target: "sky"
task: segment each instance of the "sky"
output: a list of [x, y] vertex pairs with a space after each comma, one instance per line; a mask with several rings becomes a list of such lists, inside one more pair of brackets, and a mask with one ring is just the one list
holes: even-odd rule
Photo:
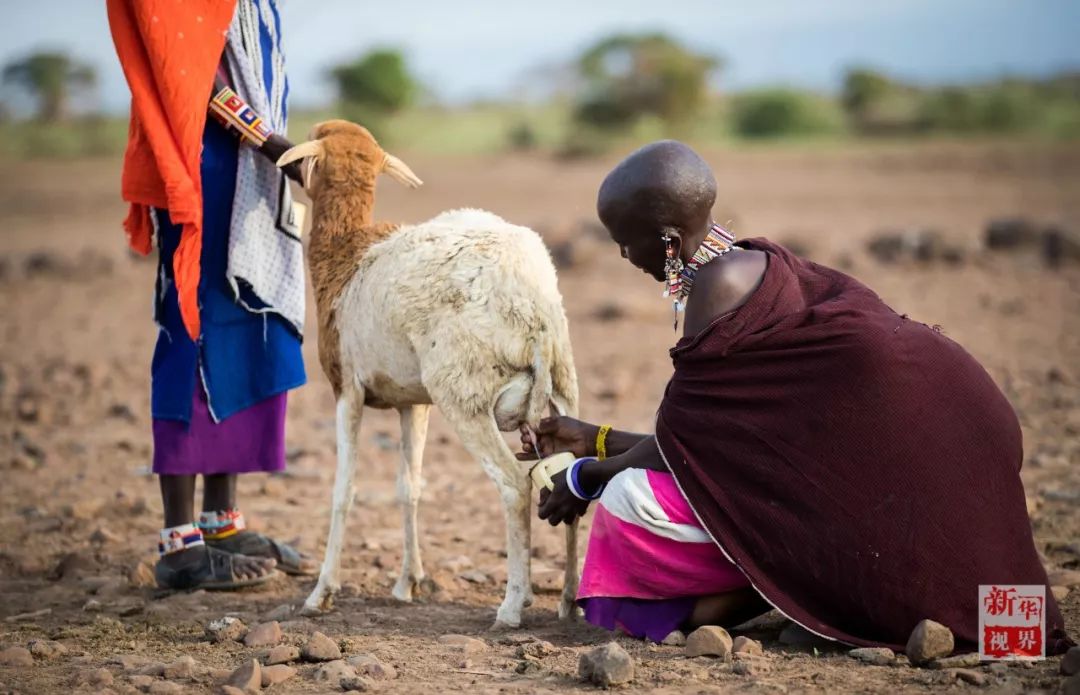
[[[1005, 75], [1037, 76], [1080, 67], [1080, 0], [683, 0], [402, 0], [375, 2], [360, 0], [277, 0], [281, 9], [293, 108], [327, 105], [334, 97], [326, 68], [380, 46], [403, 49], [414, 70], [436, 98], [455, 104], [477, 99], [506, 99], [533, 90], [543, 69], [562, 65], [601, 36], [624, 31], [665, 31], [698, 50], [720, 55], [726, 64], [716, 83], [726, 90], [780, 84], [835, 91], [846, 67], [858, 64], [882, 69], [900, 78], [926, 84], [994, 78]], [[60, 48], [97, 67], [101, 79], [95, 106], [109, 112], [125, 111], [129, 95], [113, 50], [102, 0], [0, 0], [0, 65], [41, 48]]]

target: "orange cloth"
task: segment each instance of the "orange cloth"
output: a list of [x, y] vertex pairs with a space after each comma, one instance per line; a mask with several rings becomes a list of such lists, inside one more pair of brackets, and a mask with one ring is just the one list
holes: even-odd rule
[[198, 298], [202, 224], [202, 197], [200, 171], [201, 142], [214, 80], [237, 0], [107, 0], [107, 10], [114, 44], [132, 94], [129, 138], [123, 165], [121, 196], [132, 205], [124, 224], [131, 249], [146, 255], [152, 249], [150, 206], [168, 210], [173, 223], [182, 225], [181, 239], [172, 263], [181, 313], [187, 331], [195, 341], [200, 333]]

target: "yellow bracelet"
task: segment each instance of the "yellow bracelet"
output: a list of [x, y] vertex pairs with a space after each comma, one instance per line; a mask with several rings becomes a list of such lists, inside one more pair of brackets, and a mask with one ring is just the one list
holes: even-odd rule
[[607, 436], [612, 428], [610, 425], [602, 425], [599, 429], [596, 440], [595, 448], [597, 453], [598, 460], [603, 460], [607, 458], [606, 443]]

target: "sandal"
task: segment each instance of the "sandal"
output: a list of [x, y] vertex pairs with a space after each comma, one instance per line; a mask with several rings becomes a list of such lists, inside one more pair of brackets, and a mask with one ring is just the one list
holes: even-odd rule
[[263, 584], [279, 576], [279, 573], [273, 570], [264, 575], [248, 579], [239, 578], [233, 570], [235, 554], [216, 549], [206, 544], [206, 562], [173, 568], [160, 561], [155, 565], [155, 578], [159, 588], [174, 590], [231, 590]]
[[205, 541], [208, 546], [230, 553], [245, 555], [251, 557], [267, 557], [276, 560], [277, 568], [290, 575], [297, 576], [312, 576], [318, 574], [318, 565], [313, 563], [306, 568], [303, 561], [312, 559], [302, 554], [290, 545], [253, 531], [244, 530], [222, 540], [212, 540], [208, 538]]

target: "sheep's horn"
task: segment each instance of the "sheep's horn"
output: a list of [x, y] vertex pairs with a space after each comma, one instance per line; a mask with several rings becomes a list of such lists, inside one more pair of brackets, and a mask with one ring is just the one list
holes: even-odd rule
[[401, 159], [389, 154], [385, 154], [383, 165], [383, 171], [400, 183], [411, 188], [417, 188], [422, 185], [422, 181]]
[[324, 154], [323, 143], [318, 140], [311, 140], [294, 146], [282, 154], [276, 162], [277, 167], [282, 167], [298, 160], [305, 158], [309, 159], [301, 166], [301, 171], [304, 189], [309, 188], [312, 174], [316, 161]]

